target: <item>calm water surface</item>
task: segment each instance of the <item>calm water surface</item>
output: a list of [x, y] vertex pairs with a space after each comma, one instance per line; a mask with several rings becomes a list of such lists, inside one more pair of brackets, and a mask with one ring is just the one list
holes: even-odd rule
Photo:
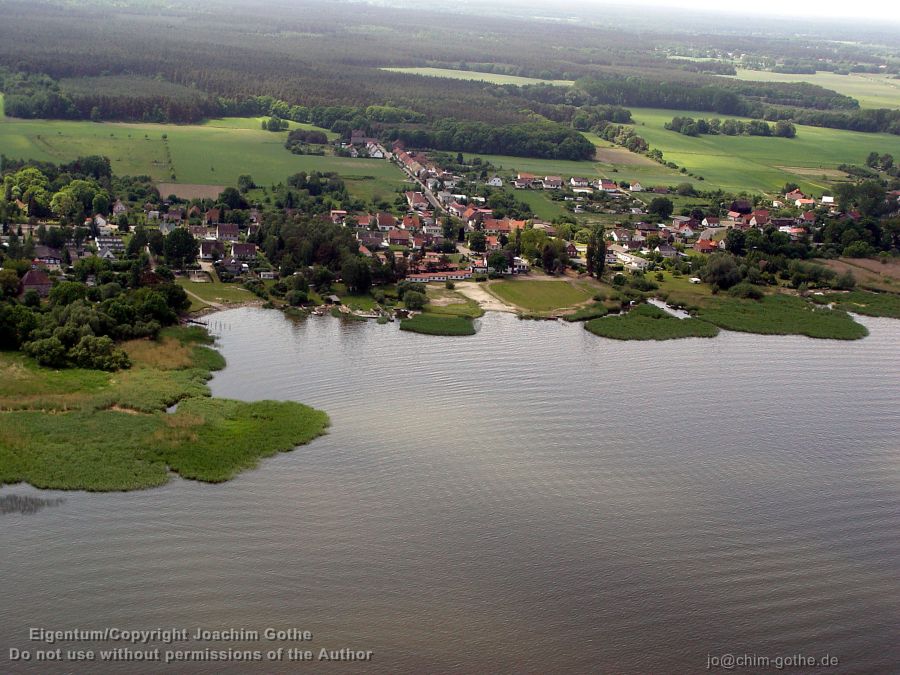
[[[28, 628], [303, 628], [315, 633], [311, 648], [373, 650], [373, 661], [360, 664], [262, 664], [257, 672], [565, 672], [668, 673], [705, 671], [708, 654], [837, 656], [841, 666], [824, 672], [898, 672], [900, 664], [900, 322], [862, 318], [872, 336], [855, 343], [723, 333], [716, 339], [644, 344], [601, 340], [576, 325], [522, 321], [491, 313], [472, 338], [436, 338], [398, 332], [396, 324], [345, 323], [327, 316], [294, 323], [273, 310], [241, 309], [218, 314], [220, 346], [230, 365], [210, 383], [216, 397], [294, 399], [328, 410], [333, 423], [328, 435], [219, 486], [176, 479], [161, 489], [119, 494], [64, 493], [14, 486], [0, 490], [8, 508], [0, 509], [0, 672], [161, 672], [160, 664], [12, 664], [7, 650], [42, 648], [28, 639]], [[181, 673], [248, 672], [247, 664], [202, 663], [169, 667]], [[262, 649], [301, 644], [235, 643], [180, 644], [173, 648]], [[57, 646], [100, 649], [100, 643]]]

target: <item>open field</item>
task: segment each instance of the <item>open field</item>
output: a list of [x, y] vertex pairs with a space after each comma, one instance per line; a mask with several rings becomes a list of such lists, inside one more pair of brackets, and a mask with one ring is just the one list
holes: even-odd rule
[[26, 158], [60, 163], [85, 155], [100, 154], [108, 156], [116, 173], [122, 175], [148, 175], [161, 182], [195, 185], [236, 185], [239, 175], [249, 174], [261, 185], [283, 182], [288, 176], [301, 171], [337, 172], [345, 179], [352, 194], [366, 200], [379, 193], [390, 198], [395, 189], [403, 185], [404, 176], [397, 167], [384, 160], [357, 159], [332, 156], [293, 155], [283, 147], [287, 132], [262, 131], [258, 118], [235, 118], [211, 121], [198, 125], [99, 123], [83, 121], [25, 120], [3, 117], [0, 121], [0, 152], [12, 158]]
[[858, 259], [839, 258], [835, 260], [816, 260], [815, 262], [822, 264], [834, 270], [840, 274], [851, 271], [859, 286], [885, 291], [900, 292], [900, 260], [895, 258], [886, 260]]
[[157, 183], [157, 188], [163, 197], [167, 197], [173, 194], [180, 199], [216, 199], [226, 187], [221, 185], [185, 184], [163, 182]]
[[594, 291], [585, 284], [571, 283], [566, 280], [545, 280], [525, 279], [523, 280], [507, 280], [495, 282], [489, 285], [489, 291], [508, 303], [516, 306], [526, 311], [539, 313], [556, 311], [574, 307], [591, 299]]
[[743, 136], [708, 136], [690, 137], [665, 129], [663, 125], [675, 116], [710, 118], [716, 116], [710, 113], [653, 109], [633, 109], [637, 132], [647, 140], [651, 147], [660, 149], [666, 158], [704, 177], [705, 181], [692, 180], [697, 187], [710, 186], [735, 191], [743, 190], [776, 191], [788, 181], [797, 182], [804, 190], [820, 194], [828, 188], [837, 175], [834, 171], [840, 163], [863, 165], [868, 154], [873, 151], [900, 155], [900, 137], [888, 134], [873, 134], [804, 126], [797, 126], [797, 137], [792, 139]]
[[791, 74], [741, 69], [737, 69], [737, 78], [743, 80], [773, 82], [808, 82], [857, 99], [861, 108], [900, 108], [900, 80], [893, 79], [889, 76], [865, 73], [855, 73], [848, 75], [840, 75], [822, 70], [813, 75], [807, 74]]
[[392, 68], [386, 67], [381, 69], [387, 71], [441, 78], [481, 81], [497, 84], [527, 85], [532, 84], [548, 84], [562, 86], [570, 86], [575, 83], [570, 80], [551, 80], [490, 73], [430, 67], [420, 67]]
[[[25, 482], [40, 488], [105, 491], [139, 489], [165, 484], [174, 470], [183, 477], [212, 482], [226, 481], [242, 470], [254, 467], [259, 459], [307, 442], [323, 433], [328, 424], [327, 414], [297, 403], [269, 401], [251, 403], [211, 398], [205, 383], [213, 370], [224, 367], [222, 356], [202, 344], [209, 341], [204, 330], [173, 328], [165, 330], [157, 341], [138, 340], [123, 345], [134, 364], [129, 370], [114, 373], [77, 369], [55, 370], [41, 367], [20, 353], [0, 353], [0, 485]], [[180, 401], [177, 412], [166, 414], [166, 407]]]
[[476, 301], [456, 291], [445, 288], [443, 284], [428, 284], [425, 288], [429, 303], [426, 311], [430, 314], [476, 318], [483, 316], [484, 311]]
[[175, 281], [190, 293], [197, 296], [204, 302], [223, 305], [238, 304], [254, 301], [258, 297], [238, 284], [215, 281], [207, 282], [195, 282], [180, 276]]

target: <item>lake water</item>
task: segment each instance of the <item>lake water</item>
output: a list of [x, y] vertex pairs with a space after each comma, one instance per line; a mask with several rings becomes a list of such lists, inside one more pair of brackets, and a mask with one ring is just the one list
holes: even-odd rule
[[[15, 486], [0, 489], [8, 507], [0, 511], [0, 672], [162, 672], [161, 664], [10, 664], [7, 650], [48, 648], [28, 639], [28, 629], [301, 628], [315, 635], [308, 648], [372, 650], [372, 661], [352, 663], [196, 663], [168, 666], [176, 672], [349, 672], [398, 673], [577, 672], [664, 673], [705, 671], [709, 655], [834, 656], [841, 665], [821, 672], [898, 672], [900, 659], [900, 321], [862, 318], [872, 335], [852, 343], [722, 332], [716, 339], [627, 344], [598, 338], [574, 324], [520, 321], [511, 315], [489, 314], [473, 338], [438, 338], [399, 332], [397, 324], [347, 323], [328, 317], [292, 322], [277, 312], [246, 308], [214, 315], [228, 367], [210, 383], [217, 397], [295, 399], [326, 410], [333, 420], [328, 435], [219, 486], [174, 479], [164, 488], [121, 494], [66, 493]], [[62, 642], [62, 648], [261, 649], [304, 647], [304, 643], [255, 641], [163, 644], [140, 645]]]

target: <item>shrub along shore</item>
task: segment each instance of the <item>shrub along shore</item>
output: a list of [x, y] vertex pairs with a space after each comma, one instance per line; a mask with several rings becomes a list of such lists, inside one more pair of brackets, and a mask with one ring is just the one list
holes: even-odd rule
[[[26, 482], [38, 488], [107, 491], [143, 489], [167, 483], [173, 471], [186, 478], [219, 483], [257, 465], [259, 459], [306, 444], [324, 432], [330, 422], [326, 413], [298, 403], [269, 401], [248, 402], [211, 398], [206, 382], [214, 370], [224, 368], [224, 358], [208, 346], [212, 341], [204, 329], [175, 327], [163, 330], [157, 340], [135, 340], [121, 344], [133, 367], [113, 373], [76, 368], [54, 370], [42, 367], [24, 353], [0, 352], [0, 484]], [[170, 414], [165, 410], [177, 402], [177, 410]]]

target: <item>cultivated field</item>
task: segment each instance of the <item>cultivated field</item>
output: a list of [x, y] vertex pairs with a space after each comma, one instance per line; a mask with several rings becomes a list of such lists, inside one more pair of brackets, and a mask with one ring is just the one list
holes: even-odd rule
[[900, 80], [893, 79], [889, 76], [864, 73], [856, 73], [848, 75], [839, 75], [834, 73], [821, 71], [813, 75], [776, 73], [764, 71], [737, 69], [737, 78], [742, 80], [776, 82], [809, 82], [854, 98], [858, 100], [862, 108], [900, 108]]
[[[333, 156], [293, 155], [283, 147], [287, 132], [268, 132], [260, 129], [261, 118], [234, 118], [210, 121], [199, 125], [96, 123], [84, 121], [27, 120], [2, 117], [0, 121], [0, 153], [12, 158], [24, 158], [55, 162], [70, 161], [79, 156], [101, 154], [109, 157], [116, 173], [122, 175], [148, 175], [160, 182], [190, 185], [235, 185], [240, 174], [249, 174], [261, 185], [283, 182], [288, 176], [301, 171], [337, 172], [345, 179], [352, 193], [366, 200], [377, 194], [391, 197], [395, 189], [403, 185], [404, 176], [397, 167], [384, 160], [353, 159]], [[313, 127], [291, 123], [293, 127]]]
[[658, 109], [632, 109], [637, 132], [647, 140], [651, 147], [660, 149], [666, 158], [705, 178], [704, 182], [692, 181], [698, 186], [706, 185], [734, 191], [745, 190], [775, 191], [787, 182], [796, 182], [806, 191], [821, 193], [839, 176], [835, 168], [842, 163], [863, 165], [868, 154], [873, 151], [900, 156], [900, 137], [888, 134], [873, 134], [803, 126], [797, 126], [797, 137], [792, 139], [743, 136], [709, 136], [689, 137], [665, 129], [663, 125], [677, 115], [698, 118], [711, 118], [717, 115], [706, 112], [682, 112]]
[[216, 199], [225, 187], [221, 185], [183, 184], [177, 183], [161, 182], [157, 184], [157, 188], [163, 197], [167, 197], [172, 194], [181, 199]]
[[570, 86], [575, 83], [570, 80], [551, 80], [490, 73], [428, 67], [411, 67], [407, 68], [381, 68], [387, 71], [442, 78], [481, 81], [497, 84], [527, 85], [532, 84], [548, 84], [560, 86]]

